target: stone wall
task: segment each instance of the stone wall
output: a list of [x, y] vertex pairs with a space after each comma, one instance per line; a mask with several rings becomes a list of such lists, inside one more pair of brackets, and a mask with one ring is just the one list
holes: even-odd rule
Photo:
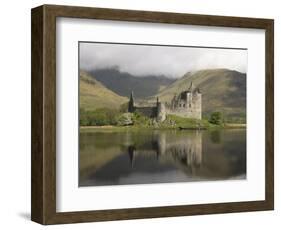
[[178, 100], [174, 105], [170, 104], [166, 104], [166, 113], [169, 114], [176, 115], [182, 117], [198, 119], [200, 119], [202, 118], [201, 113], [201, 94], [196, 94], [191, 97], [188, 96], [186, 100]]
[[157, 107], [135, 107], [134, 111], [148, 117], [155, 118], [153, 117], [157, 117]]
[[170, 103], [164, 103], [159, 101], [158, 98], [156, 104], [135, 104], [132, 92], [131, 95], [128, 108], [128, 112], [132, 113], [136, 112], [148, 117], [152, 118], [156, 118], [159, 122], [165, 121], [167, 113], [168, 114], [176, 115], [182, 117], [198, 119], [202, 119], [201, 112], [201, 94], [199, 89], [192, 90], [192, 85], [191, 83], [190, 90], [182, 92], [177, 96], [174, 97]]
[[172, 110], [166, 108], [166, 112], [167, 114], [176, 115], [182, 117], [198, 119], [201, 119], [201, 112], [197, 110], [189, 110], [185, 108], [186, 109], [181, 108], [177, 108]]

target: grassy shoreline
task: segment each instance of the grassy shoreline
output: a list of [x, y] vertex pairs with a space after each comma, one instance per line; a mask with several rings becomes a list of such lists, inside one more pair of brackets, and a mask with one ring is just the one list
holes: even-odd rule
[[[126, 130], [180, 130], [180, 128], [178, 127], [156, 127], [138, 126], [116, 126], [107, 125], [103, 126], [80, 126], [80, 130], [82, 131], [93, 130], [105, 130], [103, 131], [110, 130], [110, 131], [113, 130], [119, 131]], [[236, 124], [228, 123], [221, 126], [216, 126], [206, 127], [206, 130], [210, 130], [221, 129], [221, 130], [226, 129], [246, 129], [246, 124]], [[184, 127], [187, 128], [189, 127]]]
[[[124, 113], [116, 120], [112, 118], [107, 121], [104, 116], [104, 111], [99, 111], [102, 113], [92, 117], [96, 119], [95, 122], [80, 122], [81, 130], [204, 130], [227, 129], [237, 129], [246, 128], [246, 124], [238, 123], [232, 123], [225, 120], [223, 121], [221, 114], [218, 112], [212, 114], [209, 119], [204, 118], [200, 119], [188, 118], [169, 114], [163, 122], [159, 122], [155, 119], [150, 118], [138, 113]], [[112, 114], [109, 112], [108, 116]]]

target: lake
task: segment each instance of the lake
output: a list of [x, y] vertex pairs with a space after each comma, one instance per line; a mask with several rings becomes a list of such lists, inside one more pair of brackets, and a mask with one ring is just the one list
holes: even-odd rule
[[205, 181], [246, 179], [246, 129], [240, 129], [206, 130], [202, 131], [194, 130], [135, 130], [131, 129], [121, 130], [114, 129], [92, 129], [80, 131], [79, 171], [79, 186], [123, 185], [180, 182]]

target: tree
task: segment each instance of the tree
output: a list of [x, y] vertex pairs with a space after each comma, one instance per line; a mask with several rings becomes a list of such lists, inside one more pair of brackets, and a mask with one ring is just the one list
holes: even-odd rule
[[209, 122], [216, 125], [221, 125], [223, 121], [222, 117], [222, 113], [220, 112], [213, 112], [210, 117]]
[[122, 114], [121, 114], [117, 120], [117, 124], [120, 126], [125, 126], [134, 124], [133, 123], [132, 118], [132, 114], [130, 113], [124, 113]]
[[80, 110], [80, 125], [87, 126], [93, 126], [112, 125], [116, 125], [117, 123], [117, 119], [120, 114], [118, 110], [114, 109], [104, 108], [98, 108], [100, 109], [85, 111], [87, 110], [81, 109]]

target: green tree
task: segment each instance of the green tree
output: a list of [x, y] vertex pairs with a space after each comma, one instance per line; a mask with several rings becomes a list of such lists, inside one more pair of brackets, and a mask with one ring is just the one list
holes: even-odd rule
[[151, 120], [147, 117], [141, 114], [142, 113], [135, 112], [134, 114], [133, 112], [132, 121], [133, 119], [133, 124], [137, 126], [149, 126], [149, 121]]
[[106, 108], [101, 108], [99, 109], [87, 111], [82, 109], [80, 111], [80, 125], [87, 126], [91, 125], [93, 126], [112, 125], [116, 125], [117, 123], [117, 119], [120, 114], [120, 113], [118, 110]]
[[209, 122], [216, 125], [221, 125], [223, 121], [222, 114], [221, 112], [213, 112], [210, 116]]
[[120, 126], [125, 126], [134, 124], [133, 123], [132, 118], [132, 114], [130, 113], [124, 113], [120, 115], [117, 120], [117, 124]]

